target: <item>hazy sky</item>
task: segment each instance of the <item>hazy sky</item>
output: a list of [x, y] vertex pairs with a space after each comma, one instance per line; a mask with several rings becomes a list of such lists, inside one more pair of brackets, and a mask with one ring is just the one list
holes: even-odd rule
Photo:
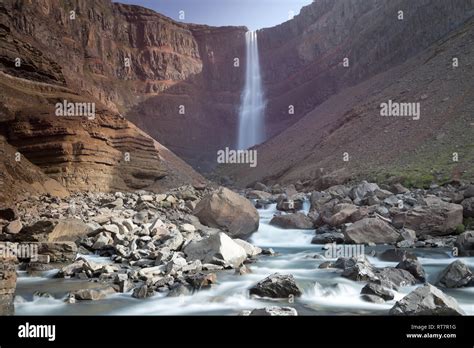
[[[251, 30], [274, 26], [288, 20], [292, 10], [296, 16], [302, 7], [312, 2], [312, 0], [113, 0], [116, 2], [138, 5], [152, 9], [178, 21], [216, 26], [233, 25], [245, 25]], [[179, 20], [179, 13], [183, 9], [185, 16], [184, 20]]]

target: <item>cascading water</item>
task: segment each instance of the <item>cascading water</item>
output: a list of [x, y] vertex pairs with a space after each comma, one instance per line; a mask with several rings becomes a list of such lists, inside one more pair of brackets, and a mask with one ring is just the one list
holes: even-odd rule
[[262, 85], [258, 49], [257, 34], [254, 30], [246, 33], [246, 69], [245, 84], [242, 96], [239, 117], [238, 149], [246, 149], [254, 145], [258, 144], [264, 140], [264, 112], [265, 106]]

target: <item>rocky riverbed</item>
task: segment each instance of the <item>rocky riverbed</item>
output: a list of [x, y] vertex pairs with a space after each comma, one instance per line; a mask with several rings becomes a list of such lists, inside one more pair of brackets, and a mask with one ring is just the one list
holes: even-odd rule
[[[458, 183], [413, 190], [397, 185], [383, 187], [373, 183], [364, 182], [351, 185], [339, 185], [319, 192], [299, 192], [293, 185], [268, 187], [258, 182], [255, 187], [237, 192], [221, 187], [185, 186], [162, 195], [143, 192], [106, 194], [102, 193], [78, 193], [65, 199], [35, 195], [1, 211], [3, 255], [19, 250], [18, 243], [36, 248], [38, 256], [32, 258], [20, 253], [7, 264], [15, 266], [19, 276], [14, 303], [17, 314], [229, 314], [276, 315], [317, 314], [380, 314], [405, 315], [428, 314], [473, 314], [473, 231], [469, 230], [473, 211], [474, 186]], [[2, 274], [2, 314], [13, 314], [14, 275], [11, 267]]]

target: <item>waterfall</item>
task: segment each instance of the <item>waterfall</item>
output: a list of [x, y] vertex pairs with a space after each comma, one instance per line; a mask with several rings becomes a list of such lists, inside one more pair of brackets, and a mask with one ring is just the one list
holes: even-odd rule
[[262, 87], [257, 38], [257, 33], [253, 31], [246, 32], [246, 67], [245, 84], [241, 99], [241, 104], [239, 112], [239, 116], [238, 149], [246, 149], [254, 145], [261, 143], [264, 139], [264, 113], [265, 105]]

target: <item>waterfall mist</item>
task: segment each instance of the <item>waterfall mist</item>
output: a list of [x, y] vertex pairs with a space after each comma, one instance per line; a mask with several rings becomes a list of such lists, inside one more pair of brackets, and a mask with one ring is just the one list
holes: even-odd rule
[[245, 84], [241, 100], [241, 104], [239, 112], [239, 128], [237, 145], [238, 149], [246, 149], [254, 145], [261, 143], [264, 139], [264, 113], [265, 105], [263, 93], [260, 69], [257, 37], [257, 33], [253, 31], [246, 32], [246, 69]]

